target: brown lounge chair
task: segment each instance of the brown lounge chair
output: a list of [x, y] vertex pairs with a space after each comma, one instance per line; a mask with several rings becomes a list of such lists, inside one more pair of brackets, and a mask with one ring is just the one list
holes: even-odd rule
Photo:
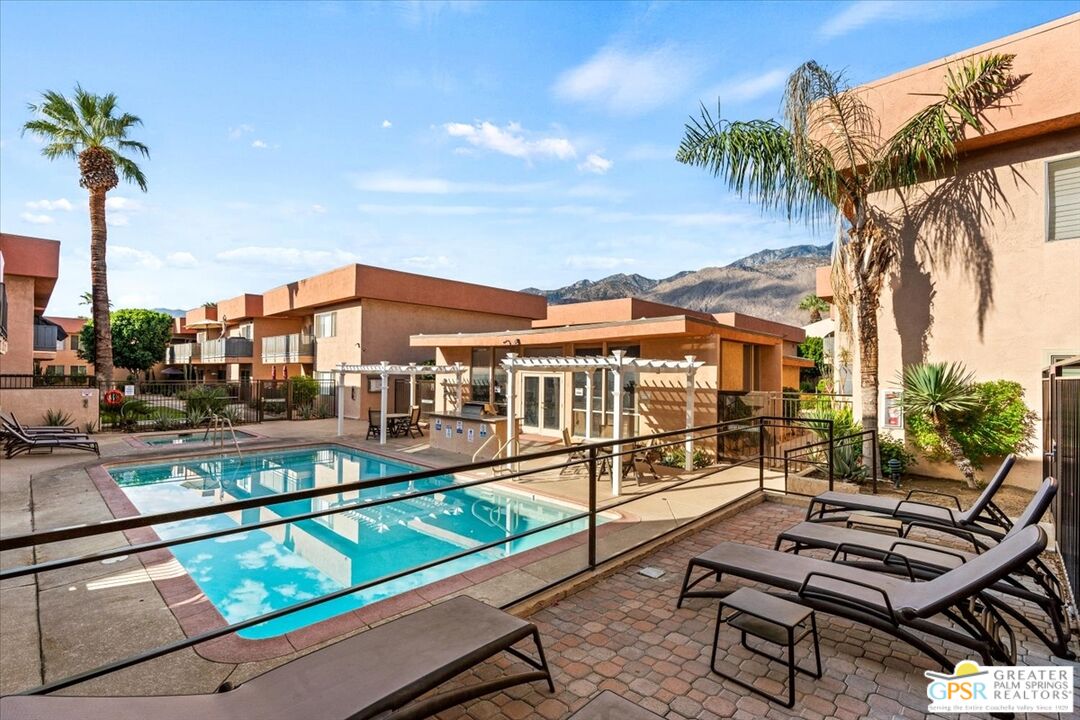
[[[850, 511], [868, 512], [888, 516], [906, 523], [914, 521], [932, 523], [943, 527], [958, 528], [999, 539], [1013, 527], [1008, 517], [993, 501], [993, 497], [1002, 486], [1015, 461], [1015, 455], [1009, 454], [974, 503], [966, 510], [962, 509], [958, 499], [954, 496], [927, 490], [911, 490], [903, 500], [877, 495], [829, 491], [818, 495], [811, 499], [805, 520], [817, 522], [840, 521], [845, 519]], [[910, 499], [915, 494], [943, 496], [951, 499], [956, 509]]]
[[[802, 522], [779, 534], [775, 546], [778, 551], [785, 542], [792, 543], [787, 551], [797, 553], [804, 549], [820, 549], [868, 559], [873, 562], [849, 562], [860, 567], [902, 573], [909, 567], [918, 579], [931, 579], [973, 560], [980, 553], [980, 545], [976, 544], [973, 552], [913, 539], [813, 522]], [[1006, 577], [993, 585], [991, 590], [1011, 598], [1026, 600], [1038, 606], [1049, 618], [1055, 638], [1051, 639], [1010, 602], [997, 603], [997, 607], [1024, 625], [1058, 657], [1072, 659], [1076, 656], [1069, 647], [1069, 630], [1070, 622], [1065, 594], [1057, 574], [1037, 557], [1015, 575]], [[1053, 477], [1047, 477], [1005, 538], [1012, 537], [1025, 528], [1040, 522], [1057, 494], [1058, 483]], [[1033, 580], [1035, 590], [1024, 584], [1022, 579]], [[914, 523], [907, 526], [908, 530], [919, 525]]]
[[71, 449], [89, 451], [101, 456], [98, 443], [85, 435], [70, 433], [61, 433], [53, 434], [41, 433], [27, 434], [18, 426], [11, 423], [6, 418], [0, 417], [0, 424], [8, 436], [5, 445], [5, 457], [10, 458], [23, 453], [30, 454], [36, 450], [47, 449], [50, 453], [55, 449]]
[[0, 416], [0, 419], [4, 419], [28, 435], [41, 434], [49, 435], [62, 434], [77, 434], [82, 435], [74, 425], [58, 425], [28, 426], [21, 423], [13, 413], [8, 413]]
[[[679, 608], [686, 597], [724, 598], [731, 590], [692, 590], [702, 581], [727, 575], [771, 586], [775, 595], [791, 599], [806, 606], [881, 630], [910, 644], [951, 672], [955, 663], [913, 630], [948, 641], [979, 654], [985, 666], [997, 661], [1015, 665], [1015, 635], [996, 608], [985, 600], [984, 593], [1002, 579], [1021, 571], [1046, 548], [1047, 536], [1037, 524], [1023, 529], [968, 562], [925, 582], [917, 581], [911, 569], [906, 579], [840, 563], [726, 541], [690, 560], [677, 604]], [[950, 620], [951, 624], [933, 620], [939, 614]], [[695, 580], [691, 579], [695, 570], [706, 571]], [[899, 558], [900, 564], [909, 568], [908, 560]]]
[[[22, 695], [0, 698], [0, 716], [5, 720], [236, 720], [247, 718], [269, 720], [418, 720], [479, 696], [521, 684], [543, 680], [555, 691], [535, 625], [467, 597], [460, 596], [381, 625], [289, 662], [230, 690], [202, 695], [141, 697], [91, 697]], [[536, 669], [453, 689], [420, 699], [435, 688], [502, 651], [515, 655]], [[512, 646], [530, 638], [535, 644], [539, 659], [529, 657]]]

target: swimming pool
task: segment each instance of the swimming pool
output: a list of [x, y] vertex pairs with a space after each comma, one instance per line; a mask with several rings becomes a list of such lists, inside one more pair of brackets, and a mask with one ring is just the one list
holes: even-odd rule
[[[153, 526], [163, 540], [353, 503], [400, 496], [396, 502], [175, 546], [170, 550], [229, 624], [237, 622], [337, 590], [375, 579], [581, 513], [572, 507], [493, 487], [457, 488], [451, 475], [270, 505], [265, 507]], [[141, 514], [147, 514], [414, 472], [421, 468], [337, 446], [263, 452], [110, 468], [109, 473]], [[552, 541], [587, 528], [584, 518], [476, 553], [239, 631], [241, 637], [256, 639], [276, 636]], [[409, 499], [408, 493], [443, 488], [447, 491]]]
[[[206, 430], [197, 429], [193, 430], [135, 438], [145, 445], [154, 446], [181, 445], [200, 443], [211, 444], [223, 440], [227, 444], [232, 442], [234, 433], [218, 431], [207, 433]], [[237, 430], [234, 437], [238, 440], [245, 440], [257, 437], [253, 434]]]

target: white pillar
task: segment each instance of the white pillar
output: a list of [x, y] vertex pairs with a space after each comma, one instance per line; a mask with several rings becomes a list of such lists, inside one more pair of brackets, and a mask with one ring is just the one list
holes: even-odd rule
[[515, 395], [516, 377], [513, 363], [517, 356], [515, 353], [508, 353], [504, 362], [507, 377], [506, 381], [507, 385], [506, 394], [507, 403], [506, 420], [506, 435], [508, 455], [516, 455], [516, 444]]
[[456, 381], [455, 412], [460, 414], [463, 408], [463, 403], [462, 390], [464, 367], [461, 362], [454, 362], [454, 369]]
[[412, 407], [416, 405], [416, 379], [417, 377], [415, 364], [410, 362], [410, 398], [409, 402], [410, 408], [410, 414], [412, 410]]
[[337, 436], [344, 436], [344, 402], [345, 396], [344, 385], [345, 373], [343, 368], [344, 363], [339, 364], [338, 376], [337, 399]]
[[388, 361], [381, 361], [382, 368], [380, 372], [381, 384], [380, 409], [380, 444], [385, 446], [387, 435], [387, 423], [388, 401], [388, 382], [389, 378], [388, 365]]
[[584, 431], [586, 440], [592, 439], [593, 394], [593, 369], [586, 369], [586, 384], [585, 388], [586, 396], [585, 410], [586, 414]]
[[[694, 426], [695, 377], [696, 370], [695, 364], [695, 356], [687, 355], [685, 360], [690, 364], [687, 370], [686, 389], [686, 426], [688, 429]], [[694, 469], [693, 460], [693, 434], [688, 432], [686, 435], [684, 447], [685, 460], [684, 465], [685, 470], [689, 471]]]
[[[622, 368], [625, 351], [616, 350], [612, 353], [615, 363], [613, 370], [613, 439], [617, 441], [622, 437]], [[613, 456], [611, 465], [612, 469], [612, 475], [611, 490], [613, 497], [619, 497], [621, 488], [622, 466], [623, 459], [621, 455], [622, 445], [617, 443], [612, 448]]]

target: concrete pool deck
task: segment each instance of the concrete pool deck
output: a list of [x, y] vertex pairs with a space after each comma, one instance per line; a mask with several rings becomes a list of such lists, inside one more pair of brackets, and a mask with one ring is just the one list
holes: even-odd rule
[[[0, 587], [0, 644], [6, 648], [0, 665], [0, 694], [15, 692], [182, 638], [197, 625], [179, 622], [177, 616], [195, 617], [206, 598], [164, 594], [158, 589], [187, 574], [168, 554], [128, 556], [110, 564], [98, 563], [5, 581]], [[234, 682], [406, 611], [461, 592], [498, 605], [539, 589], [586, 565], [584, 538], [535, 557], [516, 556], [355, 611], [348, 627], [332, 623], [291, 633], [256, 659], [234, 662], [210, 661], [191, 648], [75, 687], [72, 693], [123, 693], [210, 692], [228, 677]], [[86, 469], [101, 464], [200, 454], [200, 447], [134, 448], [120, 435], [101, 435], [102, 461], [87, 454], [67, 452], [5, 460], [0, 475], [0, 521], [5, 535], [111, 519], [113, 514]], [[698, 518], [705, 509], [726, 505], [758, 488], [757, 466], [737, 467], [620, 507], [632, 522], [621, 523], [598, 537], [599, 560]], [[463, 463], [462, 456], [430, 450], [424, 438], [390, 440], [385, 447], [363, 439], [367, 423], [348, 422], [345, 438], [335, 438], [335, 420], [266, 423], [256, 426], [260, 441], [245, 443], [244, 452], [285, 443], [335, 442], [433, 467]], [[11, 567], [130, 544], [122, 534], [114, 534], [2, 554], [0, 566]], [[562, 475], [550, 470], [512, 484], [521, 491], [583, 503], [589, 494], [586, 474]], [[623, 488], [625, 497], [665, 487], [660, 482], [641, 487], [631, 481]], [[609, 485], [598, 483], [599, 505], [610, 499]], [[225, 637], [216, 643], [227, 651], [235, 641]], [[775, 473], [769, 473], [769, 485], [779, 481]]]

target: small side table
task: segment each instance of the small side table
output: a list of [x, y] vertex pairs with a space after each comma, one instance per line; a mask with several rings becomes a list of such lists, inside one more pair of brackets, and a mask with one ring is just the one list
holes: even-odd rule
[[[759, 695], [790, 708], [794, 705], [796, 671], [815, 678], [821, 678], [821, 663], [815, 613], [813, 609], [765, 593], [745, 586], [721, 599], [718, 610], [711, 662], [711, 668], [714, 673]], [[742, 646], [752, 652], [773, 661], [782, 663], [788, 668], [788, 697], [786, 702], [778, 697], [774, 697], [751, 685], [717, 670], [716, 661], [720, 628], [723, 623], [740, 630]], [[816, 670], [812, 672], [797, 665], [794, 656], [795, 645], [808, 635], [812, 635]], [[787, 658], [772, 655], [747, 645], [748, 634], [787, 649]], [[725, 618], [722, 613], [726, 607], [733, 612]]]

